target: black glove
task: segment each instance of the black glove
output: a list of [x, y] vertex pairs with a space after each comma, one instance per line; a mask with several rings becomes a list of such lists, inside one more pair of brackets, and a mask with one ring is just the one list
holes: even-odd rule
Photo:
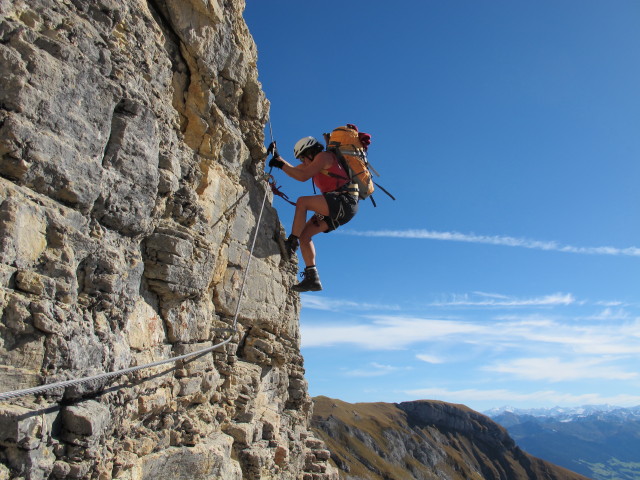
[[277, 152], [276, 142], [274, 141], [272, 141], [269, 145], [267, 149], [267, 154], [270, 154], [274, 156], [272, 157], [279, 157], [278, 150]]
[[275, 156], [269, 161], [268, 166], [272, 168], [274, 167], [280, 169], [284, 166], [284, 162], [280, 157], [276, 156]]

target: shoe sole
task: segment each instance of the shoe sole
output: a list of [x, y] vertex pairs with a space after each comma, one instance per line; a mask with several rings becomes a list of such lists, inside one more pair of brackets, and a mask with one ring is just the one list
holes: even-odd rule
[[297, 286], [293, 286], [292, 289], [293, 291], [300, 292], [317, 291], [321, 291], [322, 289], [322, 287], [317, 288], [301, 289], [295, 287]]

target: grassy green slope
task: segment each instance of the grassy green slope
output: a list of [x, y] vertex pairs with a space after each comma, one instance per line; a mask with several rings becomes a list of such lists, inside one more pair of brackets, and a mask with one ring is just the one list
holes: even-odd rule
[[455, 480], [587, 480], [583, 476], [530, 456], [518, 448], [503, 428], [488, 418], [463, 406], [431, 401], [411, 402], [400, 404], [376, 403], [349, 403], [325, 397], [315, 397], [314, 404], [313, 427], [317, 435], [325, 441], [332, 454], [332, 459], [341, 472], [342, 479], [391, 480], [432, 480], [445, 478]]

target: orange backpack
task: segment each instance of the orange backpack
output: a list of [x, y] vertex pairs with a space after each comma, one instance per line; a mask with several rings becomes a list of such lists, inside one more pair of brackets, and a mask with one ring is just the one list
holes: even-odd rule
[[[358, 186], [360, 200], [370, 197], [375, 207], [375, 202], [371, 196], [375, 189], [374, 185], [377, 186], [394, 200], [396, 199], [381, 186], [373, 181], [372, 172], [377, 176], [379, 176], [378, 172], [372, 167], [367, 158], [367, 148], [370, 141], [370, 135], [363, 133], [359, 133], [356, 126], [349, 124], [335, 129], [329, 134], [325, 134], [326, 139], [328, 136], [327, 151], [333, 152], [337, 157], [339, 161], [348, 173], [352, 182]], [[364, 140], [367, 145], [362, 145]]]

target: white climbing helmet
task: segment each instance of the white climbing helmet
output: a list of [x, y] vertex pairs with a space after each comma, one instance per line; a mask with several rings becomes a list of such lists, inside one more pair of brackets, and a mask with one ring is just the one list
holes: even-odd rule
[[309, 136], [301, 139], [295, 144], [294, 149], [294, 157], [299, 158], [304, 151], [308, 149], [317, 145], [323, 148], [319, 141], [313, 137]]

